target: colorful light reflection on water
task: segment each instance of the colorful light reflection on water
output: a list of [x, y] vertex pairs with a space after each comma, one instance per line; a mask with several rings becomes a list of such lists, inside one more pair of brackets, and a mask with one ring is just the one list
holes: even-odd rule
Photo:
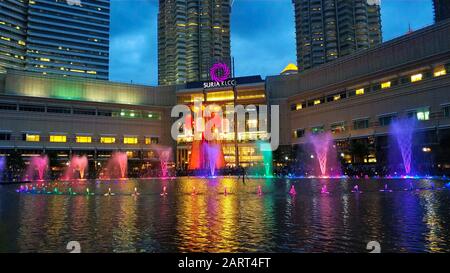
[[[59, 194], [16, 193], [17, 185], [4, 185], [0, 187], [0, 252], [19, 251], [65, 252], [66, 243], [73, 240], [79, 241], [86, 252], [184, 252], [197, 251], [220, 252], [251, 252], [255, 251], [286, 252], [366, 252], [365, 247], [368, 241], [375, 240], [380, 241], [383, 252], [441, 252], [450, 250], [450, 190], [443, 187], [448, 181], [424, 179], [375, 180], [371, 179], [352, 180], [344, 179], [251, 179], [243, 183], [232, 177], [208, 179], [201, 178], [179, 178], [172, 180], [84, 181], [70, 183], [60, 182], [45, 183], [51, 193], [57, 187]], [[387, 182], [392, 192], [379, 192]], [[363, 194], [351, 193], [356, 183]], [[296, 196], [288, 194], [292, 185], [295, 189]], [[159, 195], [165, 185], [168, 195]], [[115, 196], [103, 196], [110, 189]], [[321, 194], [324, 184], [329, 194]], [[69, 188], [78, 195], [68, 195]], [[96, 195], [86, 195], [87, 188]], [[132, 196], [136, 189], [142, 195]], [[406, 190], [412, 182], [414, 190]], [[258, 195], [258, 185], [264, 194]], [[431, 183], [435, 183], [435, 190], [431, 190]]]

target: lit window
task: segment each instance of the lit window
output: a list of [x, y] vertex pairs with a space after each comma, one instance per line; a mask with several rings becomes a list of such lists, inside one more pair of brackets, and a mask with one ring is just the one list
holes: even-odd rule
[[90, 136], [76, 136], [76, 142], [79, 143], [91, 143], [92, 141], [92, 137]]
[[384, 82], [381, 84], [381, 88], [383, 89], [392, 87], [391, 86], [391, 82], [389, 81], [388, 82]]
[[25, 141], [30, 142], [39, 142], [40, 140], [40, 135], [34, 134], [26, 134], [25, 137]]
[[159, 142], [159, 138], [157, 137], [146, 137], [145, 140], [145, 144], [149, 145], [152, 144], [158, 144]]
[[434, 73], [434, 77], [437, 77], [441, 76], [446, 75], [446, 69], [444, 67], [440, 67], [436, 69], [435, 69]]
[[418, 109], [417, 112], [416, 117], [417, 115], [417, 120], [426, 121], [424, 120], [429, 120], [429, 115], [430, 113], [428, 108], [421, 108], [423, 109]]
[[296, 129], [294, 132], [294, 138], [302, 138], [305, 134], [305, 130], [303, 129]]
[[423, 77], [423, 74], [414, 74], [416, 75], [412, 75], [411, 78], [411, 82], [414, 82], [421, 81]]
[[331, 127], [331, 131], [334, 135], [335, 134], [341, 133], [345, 131], [345, 126], [344, 122], [340, 122], [338, 123], [333, 124], [329, 127]]
[[321, 100], [319, 99], [315, 100], [314, 101], [314, 105], [317, 105], [321, 103]]
[[334, 95], [333, 98], [334, 101], [336, 101], [341, 99], [341, 96], [339, 95]]
[[138, 138], [136, 137], [124, 137], [123, 142], [125, 144], [138, 144]]
[[101, 143], [104, 144], [112, 144], [116, 142], [116, 141], [115, 137], [101, 137], [100, 140]]
[[63, 135], [51, 135], [50, 138], [50, 142], [61, 143], [63, 143], [67, 142], [67, 136]]
[[303, 104], [297, 104], [295, 109], [297, 110], [301, 110], [303, 108], [302, 105]]
[[363, 95], [365, 91], [364, 88], [359, 88], [361, 89], [358, 89], [355, 91], [356, 95]]
[[324, 132], [324, 126], [315, 126], [317, 127], [313, 127], [311, 128], [311, 132], [314, 134]]
[[49, 62], [50, 62], [50, 59], [48, 58], [40, 58], [40, 61]]

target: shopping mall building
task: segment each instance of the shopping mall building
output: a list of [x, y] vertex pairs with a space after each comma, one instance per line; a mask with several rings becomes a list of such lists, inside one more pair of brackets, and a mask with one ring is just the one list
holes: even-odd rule
[[[8, 71], [0, 74], [0, 155], [18, 154], [27, 157], [43, 153], [49, 154], [54, 166], [65, 163], [72, 154], [87, 154], [94, 166], [101, 166], [114, 150], [127, 151], [131, 165], [130, 172], [138, 174], [158, 160], [154, 150], [157, 145], [172, 146], [174, 151], [173, 161], [179, 169], [185, 168], [189, 158], [193, 135], [185, 134], [173, 140], [171, 136], [171, 128], [176, 118], [171, 118], [171, 109], [176, 103], [192, 106], [197, 99], [206, 104], [213, 103], [220, 106], [231, 105], [255, 105], [264, 104], [280, 106], [280, 147], [274, 154], [275, 166], [283, 167], [302, 159], [302, 146], [306, 141], [305, 134], [331, 131], [341, 158], [346, 164], [379, 165], [385, 162], [389, 144], [387, 136], [392, 119], [406, 117], [417, 119], [417, 133], [421, 140], [414, 145], [415, 151], [424, 154], [430, 161], [423, 161], [436, 171], [450, 173], [450, 22], [445, 21], [395, 39], [368, 50], [361, 51], [309, 70], [287, 75], [270, 76], [264, 80], [257, 76], [236, 78], [219, 85], [201, 82], [172, 86], [161, 86], [155, 87], [124, 84], [95, 80], [57, 77], [25, 72]], [[249, 133], [223, 135], [223, 152], [228, 166], [257, 164], [262, 160], [256, 144], [268, 133], [256, 130]], [[245, 127], [258, 126], [256, 121], [248, 119]]]

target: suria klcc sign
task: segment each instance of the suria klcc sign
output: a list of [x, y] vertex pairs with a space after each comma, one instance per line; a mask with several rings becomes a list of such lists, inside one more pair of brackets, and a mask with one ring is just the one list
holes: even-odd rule
[[208, 82], [204, 82], [203, 85], [204, 89], [218, 88], [223, 87], [227, 87], [236, 86], [236, 80], [234, 79], [229, 79], [231, 73], [230, 72], [230, 68], [224, 63], [216, 63], [211, 67], [210, 72], [211, 80], [213, 81]]

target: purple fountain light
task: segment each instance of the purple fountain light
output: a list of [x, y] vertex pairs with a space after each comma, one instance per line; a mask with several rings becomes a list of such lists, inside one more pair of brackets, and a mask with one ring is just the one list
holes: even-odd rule
[[221, 146], [217, 144], [213, 144], [209, 143], [211, 144], [206, 144], [205, 148], [206, 150], [207, 158], [211, 176], [215, 176], [215, 172], [218, 160], [219, 160]]
[[327, 175], [327, 170], [328, 156], [330, 148], [331, 147], [333, 138], [330, 132], [323, 132], [325, 133], [311, 134], [307, 137], [309, 141], [313, 146], [315, 154], [319, 163], [321, 173], [322, 177]]
[[27, 180], [31, 181], [38, 180], [44, 180], [45, 176], [45, 172], [47, 171], [48, 167], [48, 157], [45, 155], [41, 155], [43, 156], [32, 157], [27, 168], [26, 172]]
[[6, 158], [2, 156], [0, 156], [0, 182], [2, 182], [4, 170], [6, 169]]
[[395, 139], [401, 153], [403, 164], [404, 169], [406, 175], [410, 175], [411, 171], [412, 155], [412, 148], [413, 134], [416, 122], [414, 119], [400, 119], [392, 122], [390, 129], [391, 134]]
[[[85, 178], [85, 174], [88, 167], [88, 160], [86, 156], [82, 156], [74, 155], [72, 157], [68, 167], [67, 168], [63, 177], [63, 179], [67, 180], [71, 180], [79, 178], [79, 179], [83, 179]], [[78, 172], [79, 176], [76, 175]]]

